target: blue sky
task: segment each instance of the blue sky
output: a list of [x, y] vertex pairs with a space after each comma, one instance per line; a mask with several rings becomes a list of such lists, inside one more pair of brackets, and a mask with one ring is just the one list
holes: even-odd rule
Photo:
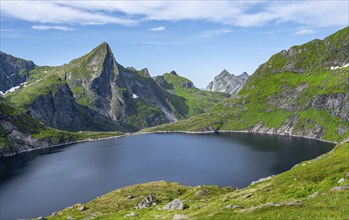
[[316, 38], [321, 39], [349, 25], [349, 1], [323, 1], [264, 1], [224, 1], [164, 1], [158, 0], [144, 1], [20, 1], [0, 0], [1, 24], [0, 49], [10, 54], [33, 61], [39, 65], [60, 65], [85, 54], [101, 43], [106, 42], [110, 45], [118, 62], [126, 67], [132, 66], [138, 69], [147, 67], [153, 76], [174, 70], [179, 74], [192, 80], [197, 87], [204, 88], [218, 74], [224, 69], [238, 75], [245, 71], [252, 74], [259, 65], [266, 61], [273, 54], [294, 45], [305, 43]]

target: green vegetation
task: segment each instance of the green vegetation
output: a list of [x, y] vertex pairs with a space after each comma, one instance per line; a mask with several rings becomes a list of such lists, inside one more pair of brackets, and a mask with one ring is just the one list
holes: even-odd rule
[[[163, 84], [161, 85], [164, 89], [168, 91], [167, 96], [170, 100], [173, 105], [177, 110], [184, 118], [188, 118], [193, 116], [199, 114], [203, 113], [210, 109], [216, 104], [221, 101], [229, 97], [230, 95], [222, 93], [215, 92], [211, 92], [203, 91], [192, 86], [190, 86], [194, 84], [191, 81], [183, 77], [169, 73], [165, 73], [162, 77], [161, 75], [159, 79], [163, 80]], [[174, 96], [170, 94], [176, 94]]]
[[[349, 84], [349, 67], [334, 69], [329, 68], [335, 63], [342, 65], [348, 61], [348, 54], [344, 52], [349, 48], [349, 28], [345, 28], [322, 41], [316, 40], [303, 45], [290, 48], [287, 52], [283, 51], [271, 57], [269, 61], [259, 67], [236, 97], [222, 102], [216, 105], [204, 114], [172, 124], [161, 125], [144, 131], [200, 131], [210, 127], [217, 130], [252, 130], [257, 125], [262, 126], [264, 130], [276, 131], [282, 127], [292, 125], [292, 134], [320, 138], [332, 141], [340, 141], [349, 135], [349, 122], [345, 118], [345, 103], [341, 108], [339, 103], [347, 101], [348, 92]], [[341, 115], [335, 112], [344, 111]]]
[[120, 136], [124, 134], [120, 132], [97, 132], [87, 131], [73, 132], [63, 131], [47, 127], [46, 127], [38, 133], [32, 134], [31, 136], [38, 139], [44, 139], [48, 140], [53, 143], [57, 144], [61, 144], [79, 141], [88, 140], [94, 140], [104, 138]]
[[[0, 157], [2, 156], [2, 152], [9, 153], [15, 153], [23, 149], [30, 148], [40, 147], [41, 143], [46, 146], [61, 144], [78, 141], [104, 138], [109, 137], [114, 137], [124, 135], [120, 132], [93, 132], [89, 131], [79, 132], [71, 132], [58, 130], [51, 128], [45, 126], [28, 115], [17, 109], [4, 99], [5, 98], [0, 97]], [[17, 134], [14, 136], [8, 136], [13, 132]], [[37, 142], [37, 145], [32, 143]], [[27, 137], [31, 137], [28, 140]]]
[[25, 107], [34, 102], [37, 97], [50, 93], [56, 93], [60, 86], [66, 83], [57, 73], [60, 73], [60, 70], [55, 67], [37, 67], [30, 72], [30, 76], [25, 86], [20, 89], [8, 94], [6, 97], [17, 107], [23, 110]]
[[[137, 70], [131, 67], [125, 68], [116, 62], [107, 43], [103, 43], [89, 53], [64, 65], [55, 67], [37, 67], [30, 72], [26, 85], [12, 93], [7, 94], [6, 98], [16, 107], [24, 112], [28, 112], [35, 117], [40, 114], [39, 119], [47, 125], [68, 130], [107, 130], [112, 131], [116, 130], [133, 132], [143, 128], [165, 123], [170, 121], [174, 118], [181, 119], [203, 113], [220, 101], [228, 97], [226, 94], [205, 92], [191, 86], [191, 82], [183, 77], [166, 74], [163, 77], [168, 87], [162, 89], [150, 76], [147, 69]], [[57, 120], [58, 115], [64, 114], [76, 118], [79, 124], [74, 124], [74, 129], [63, 120]], [[61, 97], [66, 97], [71, 102], [65, 110]], [[60, 106], [57, 115], [53, 115], [52, 109], [55, 109], [55, 105]], [[132, 97], [134, 93], [139, 95], [139, 100], [135, 101]], [[46, 111], [37, 106], [39, 101], [41, 105], [50, 110]], [[62, 124], [50, 123], [54, 120], [63, 122]], [[59, 98], [51, 99], [55, 96]], [[185, 87], [186, 82], [189, 86]]]
[[[348, 200], [349, 180], [348, 158], [349, 152], [349, 142], [337, 145], [334, 150], [315, 159], [303, 162], [286, 172], [266, 180], [258, 182], [242, 189], [235, 189], [227, 187], [221, 188], [214, 186], [201, 186], [191, 187], [178, 184], [160, 181], [126, 187], [112, 192], [98, 198], [84, 205], [78, 204], [58, 212], [47, 219], [66, 219], [70, 217], [77, 219], [82, 219], [90, 217], [96, 217], [96, 219], [124, 219], [127, 214], [134, 212], [138, 215], [131, 219], [172, 219], [175, 214], [185, 215], [191, 219], [319, 219], [346, 219], [349, 212]], [[157, 201], [156, 205], [149, 208], [134, 210], [133, 206], [150, 194], [154, 195]], [[174, 199], [180, 199], [186, 207], [183, 211], [172, 211], [162, 210], [162, 207]], [[343, 186], [343, 190], [331, 190], [339, 186]], [[79, 212], [78, 208], [83, 206], [85, 210]], [[133, 198], [126, 198], [131, 194]], [[343, 178], [343, 182], [338, 181]]]
[[[157, 124], [160, 123], [165, 123], [166, 121], [165, 117], [162, 111], [148, 104], [142, 100], [138, 98], [132, 100], [132, 102], [129, 107], [133, 112], [134, 110], [134, 114], [132, 114], [126, 119], [126, 123], [130, 130], [137, 130], [137, 128], [142, 127], [148, 127], [148, 124], [151, 123]], [[158, 118], [162, 121], [153, 121], [154, 118]]]

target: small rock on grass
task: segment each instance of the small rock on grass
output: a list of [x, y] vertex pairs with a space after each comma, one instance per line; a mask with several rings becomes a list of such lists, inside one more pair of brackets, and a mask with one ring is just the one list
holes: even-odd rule
[[165, 210], [184, 210], [184, 205], [181, 200], [177, 199], [174, 200], [167, 204], [162, 208]]
[[134, 217], [138, 215], [134, 212], [132, 212], [130, 213], [125, 215], [124, 217]]
[[345, 181], [345, 180], [346, 179], [342, 178], [338, 180], [338, 183], [341, 183]]
[[242, 209], [243, 207], [231, 204], [224, 207], [226, 209]]
[[318, 192], [315, 192], [308, 197], [309, 198], [313, 198], [317, 196], [318, 196]]
[[339, 191], [344, 190], [349, 188], [349, 185], [343, 185], [345, 186], [340, 186], [334, 187], [330, 190], [334, 191]]
[[188, 217], [184, 215], [179, 214], [175, 214], [173, 218], [173, 220], [177, 220], [188, 219]]
[[82, 205], [83, 206], [79, 206], [77, 209], [77, 210], [82, 211], [86, 210], [87, 208], [86, 207]]
[[248, 194], [247, 194], [242, 198], [248, 198], [252, 196], [254, 194], [250, 193]]

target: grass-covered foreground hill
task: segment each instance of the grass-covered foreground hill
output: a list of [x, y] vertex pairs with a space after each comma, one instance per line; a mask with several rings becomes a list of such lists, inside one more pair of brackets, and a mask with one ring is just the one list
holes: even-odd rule
[[78, 141], [82, 140], [102, 138], [122, 135], [121, 133], [115, 132], [72, 132], [62, 131], [47, 127], [42, 124], [25, 113], [18, 110], [8, 103], [4, 98], [0, 97], [0, 158], [7, 155], [17, 154], [22, 152], [50, 146]]
[[[100, 197], [86, 204], [76, 204], [70, 207], [52, 214], [48, 219], [168, 219], [296, 219], [347, 219], [349, 211], [349, 166], [348, 162], [349, 142], [343, 142], [335, 147], [332, 151], [315, 159], [302, 162], [290, 170], [279, 175], [261, 180], [243, 189], [221, 188], [214, 186], [198, 186], [194, 187], [184, 186], [177, 183], [161, 182], [154, 182], [131, 186], [114, 191]], [[177, 209], [167, 210], [165, 206], [173, 200], [178, 203]]]
[[[108, 44], [103, 43], [89, 53], [64, 65], [55, 67], [37, 67], [29, 72], [29, 76], [24, 85], [19, 89], [6, 95], [7, 99], [20, 109], [27, 112], [33, 117], [48, 126], [59, 129], [75, 131], [84, 130], [107, 131], [136, 131], [142, 128], [179, 120], [203, 112], [226, 97], [226, 95], [206, 92], [200, 92], [193, 88], [184, 88], [178, 91], [170, 92], [158, 85], [149, 74], [147, 69], [137, 70], [131, 67], [126, 68], [116, 62], [115, 58]], [[196, 105], [199, 101], [203, 101], [200, 105]]]
[[195, 131], [218, 130], [241, 130], [261, 133], [280, 134], [289, 134], [333, 141], [338, 141], [349, 135], [349, 26], [322, 40], [314, 40], [303, 45], [295, 46], [274, 55], [265, 63], [260, 66], [250, 78], [236, 97], [222, 102], [206, 113], [186, 120], [153, 128], [149, 131]]

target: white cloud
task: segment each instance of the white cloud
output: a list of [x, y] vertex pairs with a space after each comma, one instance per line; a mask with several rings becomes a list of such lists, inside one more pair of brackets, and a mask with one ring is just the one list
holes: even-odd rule
[[209, 37], [218, 36], [224, 34], [230, 33], [234, 30], [228, 29], [212, 29], [214, 30], [209, 30], [201, 33], [200, 36], [201, 37], [205, 38]]
[[159, 27], [155, 27], [148, 29], [148, 30], [156, 32], [163, 31], [165, 30], [165, 27], [163, 26], [157, 26]]
[[145, 21], [157, 20], [168, 21], [195, 20], [203, 20], [228, 25], [248, 27], [265, 25], [271, 22], [282, 23], [287, 22], [291, 22], [311, 27], [344, 26], [348, 25], [348, 13], [349, 2], [337, 0], [311, 1], [268, 1], [264, 0], [246, 1], [231, 1], [227, 0], [215, 1], [182, 1], [178, 0], [168, 1], [163, 0], [151, 1], [68, 1], [64, 0], [60, 1], [36, 1], [25, 0], [21, 1], [1, 1], [1, 10], [2, 16], [7, 16], [26, 21], [42, 23], [65, 24], [98, 25], [106, 24], [135, 25]]
[[57, 26], [41, 25], [35, 25], [31, 27], [32, 29], [41, 30], [54, 30], [69, 31], [75, 30], [76, 29], [64, 26]]
[[2, 16], [7, 16], [15, 18], [26, 21], [42, 23], [67, 24], [71, 24], [94, 25], [112, 23], [124, 25], [133, 25], [137, 23], [136, 21], [126, 18], [121, 18], [103, 13], [99, 11], [88, 10], [84, 10], [67, 6], [67, 5], [62, 4], [66, 2], [62, 2], [48, 1], [3, 1], [1, 4], [1, 10]]
[[293, 34], [298, 35], [302, 35], [313, 34], [314, 32], [314, 30], [310, 29], [301, 29], [297, 31]]

